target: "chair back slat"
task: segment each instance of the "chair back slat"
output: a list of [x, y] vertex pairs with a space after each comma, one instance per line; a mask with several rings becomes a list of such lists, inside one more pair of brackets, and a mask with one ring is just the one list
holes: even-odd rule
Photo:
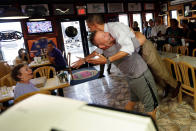
[[180, 75], [179, 75], [181, 83], [182, 83], [179, 91], [178, 98], [178, 99], [181, 104], [182, 100], [182, 93], [192, 96], [193, 96], [194, 100], [194, 109], [196, 112], [196, 86], [195, 73], [194, 69], [190, 64], [183, 62], [178, 62], [178, 64], [177, 64], [179, 69]]
[[166, 66], [166, 67], [171, 75], [177, 80], [179, 80], [179, 77], [178, 74], [179, 76], [177, 66], [175, 62], [169, 58], [164, 58], [163, 60]]
[[4, 76], [5, 77], [0, 78], [0, 86], [6, 86], [10, 87], [11, 86], [16, 85], [16, 81], [11, 77], [11, 73], [8, 74]]
[[193, 87], [196, 85], [195, 80], [195, 73], [194, 69], [190, 64], [183, 62], [179, 62], [178, 65], [180, 73], [179, 77], [180, 75], [180, 81], [184, 84], [188, 86]]
[[36, 69], [33, 73], [34, 78], [38, 77], [37, 76], [37, 72], [40, 76], [41, 77], [46, 76], [47, 79], [50, 78], [50, 74], [52, 71], [53, 77], [57, 74], [56, 73], [55, 68], [51, 66], [42, 66], [44, 67], [40, 67]]
[[189, 55], [188, 47], [186, 46], [177, 46], [177, 53], [180, 54], [185, 55]]
[[192, 56], [195, 57], [196, 55], [196, 47], [194, 50], [193, 48]]
[[169, 44], [164, 44], [163, 47], [163, 51], [168, 52], [172, 52], [172, 46]]

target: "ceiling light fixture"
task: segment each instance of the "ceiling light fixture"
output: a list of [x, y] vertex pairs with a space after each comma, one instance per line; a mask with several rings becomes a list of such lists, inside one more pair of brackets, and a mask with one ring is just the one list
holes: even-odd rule
[[38, 18], [34, 19], [29, 19], [29, 21], [45, 21], [47, 19], [43, 18]]

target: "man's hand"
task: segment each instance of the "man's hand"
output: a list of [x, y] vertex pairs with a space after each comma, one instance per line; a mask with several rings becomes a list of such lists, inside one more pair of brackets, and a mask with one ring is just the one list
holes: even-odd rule
[[146, 39], [146, 37], [140, 32], [135, 32], [135, 35], [138, 40], [141, 46], [142, 45], [145, 43]]
[[83, 58], [77, 57], [80, 59], [77, 61], [72, 63], [72, 68], [76, 68], [77, 69], [85, 63], [85, 59]]
[[102, 55], [97, 53], [96, 56], [100, 57], [98, 58], [92, 58], [85, 60], [89, 63], [96, 64], [106, 64], [107, 63], [107, 59]]

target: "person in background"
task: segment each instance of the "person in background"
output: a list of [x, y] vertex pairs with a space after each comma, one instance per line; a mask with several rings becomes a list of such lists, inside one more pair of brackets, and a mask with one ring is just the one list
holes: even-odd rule
[[148, 40], [148, 34], [150, 27], [148, 26], [148, 22], [146, 21], [144, 21], [144, 24], [143, 33]]
[[160, 16], [159, 18], [158, 16], [155, 20], [155, 25], [152, 29], [151, 31], [151, 35], [154, 40], [157, 44], [157, 49], [160, 50], [162, 49], [162, 47], [165, 43], [165, 35], [167, 27], [166, 25], [162, 24]]
[[165, 36], [166, 34], [167, 41], [170, 45], [174, 47], [175, 46], [180, 46], [182, 45], [181, 40], [182, 36], [183, 38], [183, 33], [182, 29], [179, 28], [178, 25], [179, 22], [175, 19], [171, 19], [170, 22], [170, 27], [167, 28], [166, 32]]
[[39, 91], [39, 89], [34, 86], [30, 81], [33, 77], [32, 70], [25, 64], [20, 64], [16, 66], [12, 69], [11, 76], [17, 83], [14, 90], [14, 99], [18, 98], [20, 96], [24, 95], [24, 94], [36, 91]]
[[184, 39], [185, 43], [188, 43], [188, 45], [185, 45], [189, 47], [189, 55], [192, 56], [193, 49], [195, 49], [196, 47], [196, 36], [195, 38], [196, 31], [194, 31], [194, 27], [195, 29], [194, 24], [194, 23], [186, 21], [183, 21], [182, 24], [184, 34], [183, 35], [182, 39]]
[[138, 27], [138, 23], [139, 22], [135, 21], [133, 23], [133, 30], [136, 31], [140, 31], [140, 28]]
[[48, 47], [47, 45], [48, 53], [48, 58], [49, 60], [53, 65], [54, 66], [56, 71], [58, 72], [58, 71], [66, 69], [67, 65], [67, 64], [60, 50], [55, 47], [52, 42], [48, 42]]
[[13, 62], [14, 65], [16, 65], [24, 63], [29, 64], [30, 62], [30, 60], [28, 52], [23, 48], [22, 48], [18, 50], [18, 55]]
[[154, 26], [154, 22], [151, 18], [149, 21], [149, 28], [147, 32], [147, 39], [149, 39], [153, 41], [153, 39], [151, 35], [151, 31]]

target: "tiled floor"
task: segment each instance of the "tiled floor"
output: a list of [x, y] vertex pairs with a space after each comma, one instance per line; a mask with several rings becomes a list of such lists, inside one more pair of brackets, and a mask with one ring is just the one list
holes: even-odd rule
[[[99, 104], [109, 106], [114, 108], [123, 109], [125, 105], [128, 101], [130, 96], [127, 83], [125, 80], [123, 75], [113, 66], [111, 71], [112, 73], [111, 75], [107, 75], [107, 72], [105, 72], [105, 77], [73, 86], [64, 89], [65, 98], [66, 97], [67, 97], [79, 100], [86, 101], [84, 102]], [[183, 100], [182, 105], [178, 103], [176, 98], [172, 99], [169, 95], [168, 97], [160, 100], [160, 103], [157, 112], [157, 118], [156, 122], [160, 131], [196, 131], [196, 112], [194, 112], [193, 107], [193, 99], [190, 97], [184, 97]], [[144, 112], [143, 105], [139, 102], [135, 108], [135, 111]]]

